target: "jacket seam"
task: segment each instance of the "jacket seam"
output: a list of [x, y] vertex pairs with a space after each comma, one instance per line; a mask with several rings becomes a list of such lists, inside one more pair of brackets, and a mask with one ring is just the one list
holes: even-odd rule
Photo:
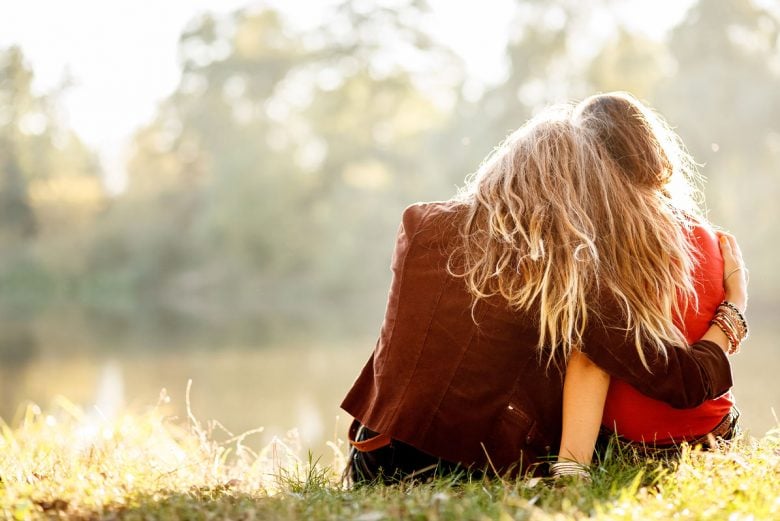
[[[397, 419], [400, 408], [400, 404], [404, 403], [404, 401], [409, 391], [410, 383], [417, 371], [424, 347], [425, 347], [431, 327], [431, 322], [429, 319], [429, 322], [420, 344], [420, 348], [417, 352], [414, 362], [414, 365], [407, 378], [403, 386], [404, 390], [394, 411], [389, 423], [393, 423]], [[444, 293], [447, 286], [446, 281], [442, 286], [433, 308], [433, 310], [437, 309], [442, 296]]]
[[[412, 234], [408, 234], [409, 242], [400, 265], [399, 266], [399, 275], [398, 284], [399, 290], [403, 286], [406, 270], [405, 270], [407, 259], [414, 244], [415, 239], [420, 232], [421, 224], [427, 217], [432, 207], [428, 206], [419, 220]], [[418, 365], [422, 352], [422, 347], [418, 352], [416, 357], [414, 370], [409, 373], [409, 376], [404, 385], [404, 391], [402, 395], [388, 419], [387, 424], [393, 424], [398, 416], [401, 404], [405, 398], [409, 388], [409, 383]], [[397, 316], [400, 315], [401, 300], [399, 297], [396, 309], [396, 319], [393, 324], [392, 329], [388, 332], [387, 339], [387, 344], [391, 343], [397, 323], [398, 323]], [[436, 301], [437, 307], [442, 295], [445, 284]], [[425, 339], [428, 336], [426, 331]], [[403, 224], [403, 214], [402, 216], [402, 226]]]

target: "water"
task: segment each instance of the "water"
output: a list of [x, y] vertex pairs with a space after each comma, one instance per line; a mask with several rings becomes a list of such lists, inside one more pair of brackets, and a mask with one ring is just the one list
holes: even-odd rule
[[[157, 310], [147, 315], [116, 317], [68, 307], [25, 318], [5, 316], [0, 325], [0, 416], [12, 424], [30, 400], [47, 410], [62, 396], [83, 408], [88, 414], [109, 418], [126, 409], [141, 413], [158, 404], [162, 389], [171, 399], [164, 411], [186, 422], [185, 393], [189, 379], [192, 383], [190, 399], [192, 412], [199, 421], [216, 420], [234, 435], [263, 426], [264, 432], [251, 438], [256, 448], [269, 443], [273, 436], [281, 436], [296, 428], [304, 447], [312, 448], [315, 454], [327, 454], [326, 441], [344, 438], [349, 418], [337, 407], [372, 350], [375, 340], [372, 336], [356, 337], [344, 342], [313, 335], [268, 335], [268, 328], [256, 320], [217, 323], [201, 318], [183, 317]], [[737, 401], [743, 413], [744, 425], [757, 435], [778, 424], [771, 409], [780, 407], [780, 381], [777, 377], [780, 355], [769, 328], [753, 324], [753, 336], [734, 361]], [[229, 437], [219, 430], [215, 435]]]
[[[255, 446], [261, 446], [295, 428], [302, 443], [318, 452], [324, 452], [324, 442], [344, 437], [349, 418], [337, 407], [370, 353], [374, 339], [354, 339], [348, 342], [273, 339], [256, 331], [257, 320], [215, 324], [189, 317], [161, 317], [158, 309], [152, 324], [147, 317], [108, 318], [84, 310], [60, 308], [26, 320], [4, 320], [0, 324], [3, 333], [0, 337], [0, 417], [13, 424], [30, 401], [50, 410], [61, 396], [80, 406], [86, 413], [110, 418], [127, 409], [141, 413], [158, 404], [163, 388], [170, 399], [165, 412], [186, 421], [185, 393], [188, 381], [192, 381], [190, 400], [192, 412], [199, 421], [216, 420], [234, 435], [263, 426], [263, 432], [252, 437]], [[215, 435], [229, 437], [220, 430]]]

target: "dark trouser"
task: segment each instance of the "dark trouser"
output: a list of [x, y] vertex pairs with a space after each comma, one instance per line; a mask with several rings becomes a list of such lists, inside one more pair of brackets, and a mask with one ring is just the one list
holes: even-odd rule
[[[680, 456], [681, 443], [668, 443], [664, 444], [646, 443], [629, 440], [602, 426], [596, 445], [596, 453], [603, 457], [608, 453], [611, 447], [621, 453], [643, 457], [667, 459]], [[736, 407], [732, 407], [728, 414], [713, 428], [711, 432], [686, 442], [690, 446], [698, 446], [705, 450], [713, 449], [737, 436], [741, 431], [739, 425], [739, 412]]]
[[[441, 459], [421, 451], [405, 443], [389, 438], [382, 446], [368, 450], [359, 450], [354, 443], [350, 448], [347, 474], [353, 484], [383, 483], [389, 484], [407, 480], [427, 481], [437, 476], [448, 475], [454, 475], [460, 470], [464, 470], [458, 464]], [[349, 434], [350, 442], [358, 442], [358, 447], [362, 443], [378, 437], [379, 434], [365, 427], [356, 420], [351, 425]]]

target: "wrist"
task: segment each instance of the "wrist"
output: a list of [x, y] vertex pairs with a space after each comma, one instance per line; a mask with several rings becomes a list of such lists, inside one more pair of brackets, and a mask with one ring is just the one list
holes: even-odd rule
[[740, 310], [734, 302], [724, 301], [717, 308], [716, 313], [711, 322], [712, 326], [716, 326], [723, 334], [727, 341], [728, 345], [724, 350], [729, 356], [738, 353], [742, 342], [748, 337], [748, 325], [741, 310]]
[[745, 295], [741, 292], [726, 292], [724, 299], [728, 302], [732, 303], [739, 309], [741, 313], [745, 313], [747, 304], [747, 299]]
[[588, 464], [586, 465], [572, 461], [558, 461], [550, 464], [550, 473], [551, 477], [558, 479], [566, 477], [571, 477], [581, 479], [589, 482], [591, 481], [591, 477]]

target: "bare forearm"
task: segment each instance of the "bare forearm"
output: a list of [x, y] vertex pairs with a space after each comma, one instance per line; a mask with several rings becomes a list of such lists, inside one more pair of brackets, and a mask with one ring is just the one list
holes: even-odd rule
[[599, 430], [605, 401], [610, 379], [609, 375], [593, 363], [583, 353], [575, 352], [571, 357], [568, 364], [564, 383], [562, 435], [558, 461], [574, 461], [584, 464], [590, 464]]

